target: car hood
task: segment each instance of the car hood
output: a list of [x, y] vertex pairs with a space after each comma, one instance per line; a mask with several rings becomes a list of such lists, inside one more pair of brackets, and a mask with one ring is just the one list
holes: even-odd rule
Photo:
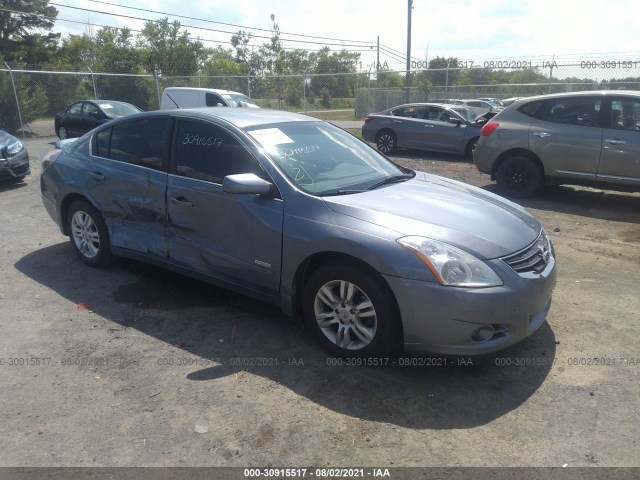
[[540, 232], [541, 226], [524, 208], [499, 196], [475, 187], [459, 182], [417, 171], [416, 177], [408, 181], [361, 193], [341, 196], [323, 197], [327, 205], [333, 211], [381, 226], [396, 232], [401, 236], [416, 235], [443, 241], [466, 250], [483, 259], [497, 258], [519, 251], [535, 241]]

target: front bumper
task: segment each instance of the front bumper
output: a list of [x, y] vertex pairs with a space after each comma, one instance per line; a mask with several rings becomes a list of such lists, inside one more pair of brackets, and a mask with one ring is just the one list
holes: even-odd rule
[[410, 353], [432, 353], [448, 355], [476, 355], [494, 352], [508, 347], [530, 336], [543, 324], [551, 305], [551, 298], [556, 279], [556, 266], [554, 258], [540, 275], [524, 277], [517, 274], [499, 259], [489, 262], [504, 281], [504, 286], [488, 288], [459, 288], [443, 286], [436, 283], [386, 276], [386, 280], [395, 294], [400, 310], [404, 335], [404, 349]]
[[8, 158], [0, 158], [0, 180], [15, 179], [20, 179], [31, 173], [30, 170], [29, 159], [28, 154], [26, 149], [24, 149], [15, 155]]

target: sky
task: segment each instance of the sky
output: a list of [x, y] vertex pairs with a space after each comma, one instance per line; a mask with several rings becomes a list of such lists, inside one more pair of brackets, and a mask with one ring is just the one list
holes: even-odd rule
[[[526, 59], [535, 61], [628, 60], [637, 61], [636, 75], [640, 67], [640, 41], [637, 22], [639, 0], [614, 0], [607, 2], [587, 0], [413, 0], [412, 18], [411, 55], [414, 67], [426, 59], [455, 56], [462, 61], [474, 61], [476, 66], [488, 61], [514, 62]], [[378, 37], [381, 45], [380, 62], [393, 70], [404, 70], [406, 64], [408, 0], [189, 0], [185, 3], [173, 0], [50, 0], [59, 12], [54, 31], [65, 35], [85, 33], [89, 23], [94, 31], [105, 25], [141, 29], [145, 21], [116, 16], [125, 15], [153, 20], [166, 16], [178, 20], [185, 26], [202, 27], [210, 30], [188, 28], [193, 37], [204, 41], [205, 46], [215, 47], [220, 42], [228, 42], [239, 27], [210, 22], [219, 22], [244, 26], [243, 30], [268, 37], [271, 25], [270, 14], [274, 15], [282, 33], [285, 48], [318, 49], [327, 43], [336, 52], [344, 48], [361, 53], [361, 70], [367, 70], [376, 60], [376, 45]], [[162, 12], [166, 15], [129, 9], [123, 5]], [[269, 40], [255, 37], [252, 43], [258, 46]], [[70, 8], [77, 7], [116, 14], [112, 15]], [[300, 35], [322, 37], [326, 39], [308, 38]], [[317, 43], [297, 43], [294, 39]], [[223, 48], [231, 48], [230, 43], [222, 43]]]

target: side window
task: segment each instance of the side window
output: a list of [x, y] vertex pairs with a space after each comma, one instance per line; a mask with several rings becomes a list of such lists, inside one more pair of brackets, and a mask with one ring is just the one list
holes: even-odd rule
[[85, 103], [83, 107], [83, 112], [85, 115], [98, 114], [100, 112], [98, 108], [93, 104], [89, 103]]
[[227, 175], [243, 173], [254, 173], [258, 174], [262, 171], [256, 159], [240, 144], [238, 140], [225, 130], [212, 124], [190, 120], [184, 120], [179, 122], [175, 144], [176, 169], [179, 175], [221, 184], [223, 179]]
[[218, 103], [223, 104], [221, 105], [226, 105], [226, 104], [222, 98], [216, 94], [210, 93], [206, 93], [205, 101], [207, 107], [214, 107], [218, 105]]
[[640, 101], [636, 101], [624, 99], [617, 99], [612, 101], [611, 108], [611, 128], [614, 129], [640, 131]]
[[112, 127], [109, 154], [109, 158], [120, 161], [158, 170], [164, 170], [164, 150], [165, 134], [168, 123], [168, 118], [146, 118], [119, 124]]
[[518, 109], [519, 112], [530, 117], [541, 119], [542, 115], [541, 114], [543, 110], [544, 101], [540, 100], [541, 101], [535, 101], [527, 103], [522, 106]]
[[107, 128], [98, 132], [95, 136], [95, 145], [94, 154], [101, 157], [108, 158], [109, 150], [109, 144], [111, 133], [111, 128]]
[[72, 114], [80, 114], [82, 110], [82, 102], [79, 102], [72, 105], [68, 108], [67, 113]]
[[405, 117], [409, 117], [409, 107], [401, 107], [403, 108], [399, 108], [392, 111], [392, 113], [394, 116]]
[[560, 98], [551, 101], [546, 120], [550, 122], [571, 125], [591, 127], [599, 127], [599, 116], [601, 99], [593, 97], [575, 97], [573, 98]]

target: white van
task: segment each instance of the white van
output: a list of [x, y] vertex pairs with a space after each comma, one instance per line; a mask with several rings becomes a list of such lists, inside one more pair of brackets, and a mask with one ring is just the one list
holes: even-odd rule
[[160, 105], [160, 110], [165, 110], [181, 108], [213, 107], [222, 106], [239, 107], [260, 108], [254, 104], [250, 98], [241, 93], [232, 91], [206, 88], [186, 87], [166, 87], [163, 92]]

